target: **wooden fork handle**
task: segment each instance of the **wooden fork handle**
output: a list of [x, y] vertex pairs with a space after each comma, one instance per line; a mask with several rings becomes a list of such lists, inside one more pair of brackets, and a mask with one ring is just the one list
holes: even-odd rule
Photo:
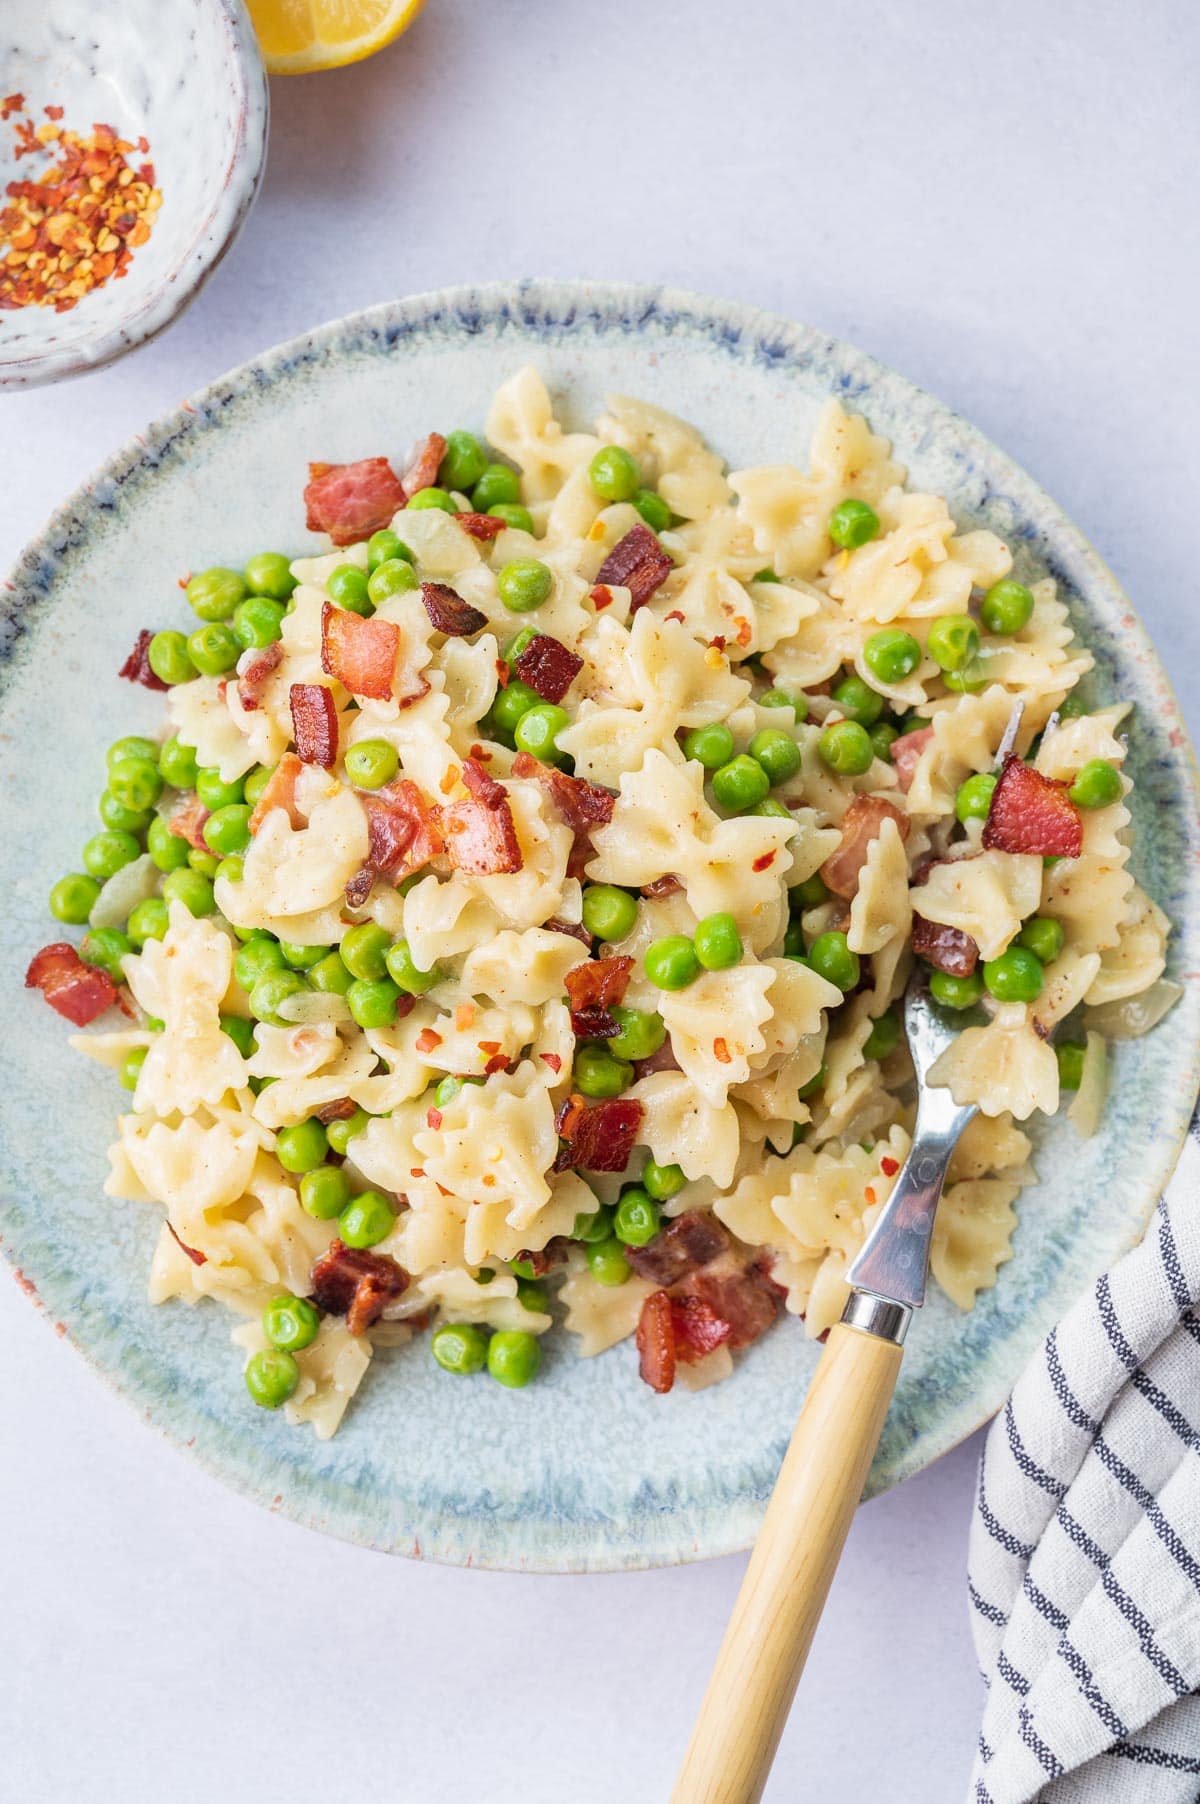
[[839, 1322], [831, 1331], [797, 1424], [731, 1617], [672, 1798], [672, 1804], [757, 1804], [872, 1461], [896, 1381], [903, 1350], [898, 1342]]

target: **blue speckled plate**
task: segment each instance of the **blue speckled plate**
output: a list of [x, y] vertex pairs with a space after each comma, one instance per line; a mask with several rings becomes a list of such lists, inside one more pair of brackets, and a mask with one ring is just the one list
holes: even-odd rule
[[159, 700], [114, 680], [138, 628], [179, 615], [178, 573], [216, 560], [238, 564], [260, 547], [306, 547], [301, 498], [306, 461], [399, 451], [432, 426], [481, 425], [490, 393], [513, 368], [533, 359], [576, 421], [589, 420], [611, 388], [643, 396], [693, 420], [734, 465], [804, 458], [818, 406], [833, 391], [892, 439], [917, 484], [946, 493], [962, 520], [990, 525], [1015, 545], [1019, 574], [1054, 573], [1099, 661], [1091, 693], [1138, 703], [1132, 741], [1138, 874], [1176, 923], [1170, 971], [1188, 982], [1186, 998], [1149, 1038], [1117, 1048], [1115, 1083], [1101, 1134], [1082, 1144], [1064, 1121], [1040, 1134], [1038, 1187], [1023, 1194], [1014, 1258], [971, 1315], [962, 1316], [937, 1292], [916, 1324], [870, 1485], [876, 1492], [919, 1470], [993, 1413], [1036, 1342], [1084, 1285], [1137, 1237], [1172, 1166], [1185, 1125], [1200, 1034], [1200, 846], [1193, 762], [1171, 689], [1126, 598], [1093, 550], [1030, 479], [948, 409], [851, 347], [747, 308], [660, 290], [544, 282], [420, 295], [317, 330], [221, 380], [116, 455], [62, 510], [23, 558], [8, 590], [0, 703], [9, 893], [0, 926], [13, 1058], [0, 1095], [0, 1231], [19, 1278], [81, 1350], [152, 1422], [239, 1490], [311, 1526], [379, 1548], [454, 1562], [556, 1572], [645, 1567], [741, 1550], [752, 1540], [818, 1350], [788, 1321], [740, 1359], [732, 1381], [702, 1393], [657, 1398], [638, 1382], [630, 1344], [588, 1363], [553, 1344], [543, 1379], [522, 1393], [444, 1377], [420, 1344], [378, 1357], [337, 1438], [325, 1444], [248, 1404], [223, 1309], [148, 1306], [143, 1295], [158, 1213], [103, 1198], [104, 1152], [122, 1097], [112, 1076], [67, 1051], [65, 1024], [19, 984], [29, 955], [50, 936], [45, 893], [91, 831], [107, 741], [157, 723]]

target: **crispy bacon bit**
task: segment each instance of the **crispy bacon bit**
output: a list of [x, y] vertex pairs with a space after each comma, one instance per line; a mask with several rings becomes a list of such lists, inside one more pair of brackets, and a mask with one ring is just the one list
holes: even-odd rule
[[570, 1003], [571, 1024], [577, 1038], [611, 1038], [619, 1031], [619, 1024], [610, 1011], [623, 1001], [635, 961], [628, 955], [584, 961], [567, 972], [564, 981]]
[[689, 1211], [668, 1222], [648, 1244], [642, 1247], [627, 1249], [628, 1261], [641, 1276], [664, 1287], [674, 1284], [712, 1262], [730, 1247], [730, 1237], [716, 1217], [707, 1212]]
[[752, 869], [756, 872], [760, 872], [769, 868], [776, 858], [776, 851], [770, 851], [756, 857], [752, 862]]
[[892, 742], [890, 750], [892, 763], [897, 773], [900, 788], [907, 793], [911, 785], [919, 759], [934, 736], [932, 725], [902, 735]]
[[682, 891], [683, 885], [679, 877], [672, 873], [667, 873], [652, 882], [641, 887], [641, 894], [644, 899], [660, 899]]
[[192, 1247], [184, 1242], [168, 1218], [165, 1224], [169, 1232], [182, 1252], [197, 1266], [203, 1266], [208, 1262], [207, 1257], [202, 1251]]
[[291, 752], [285, 752], [254, 806], [248, 823], [250, 834], [256, 834], [270, 810], [279, 807], [285, 808], [294, 831], [304, 823], [296, 805], [296, 782], [303, 769], [302, 761]]
[[442, 1036], [430, 1027], [425, 1027], [418, 1035], [414, 1043], [416, 1050], [422, 1053], [429, 1053], [442, 1043]]
[[441, 434], [434, 432], [427, 435], [415, 448], [411, 458], [403, 473], [402, 484], [407, 497], [411, 497], [422, 490], [435, 484], [440, 466], [446, 452], [446, 440]]
[[899, 1162], [889, 1156], [882, 1156], [880, 1162], [880, 1167], [883, 1174], [889, 1177], [894, 1177], [900, 1169]]
[[656, 536], [644, 523], [638, 523], [609, 552], [596, 576], [597, 584], [623, 586], [630, 591], [632, 613], [646, 603], [674, 568], [673, 563]]
[[599, 786], [542, 763], [527, 753], [520, 752], [514, 761], [513, 774], [518, 777], [534, 777], [545, 787], [562, 817], [574, 834], [574, 843], [568, 865], [568, 876], [582, 877], [584, 867], [594, 854], [590, 834], [593, 827], [609, 823], [612, 817], [614, 798], [608, 791]]
[[373, 457], [346, 464], [309, 463], [309, 481], [304, 491], [307, 529], [327, 532], [336, 546], [345, 546], [368, 538], [373, 532], [389, 525], [395, 513], [405, 506], [406, 491], [385, 457]]
[[109, 1008], [117, 999], [117, 988], [105, 972], [82, 961], [73, 945], [67, 942], [57, 942], [42, 948], [34, 956], [25, 974], [25, 987], [40, 989], [51, 1008], [78, 1027], [86, 1026]]
[[378, 700], [392, 700], [396, 665], [401, 645], [400, 629], [395, 623], [376, 617], [366, 618], [326, 601], [322, 604], [321, 665], [324, 672], [341, 683], [355, 696]]
[[237, 664], [237, 692], [243, 708], [249, 712], [260, 708], [263, 689], [266, 682], [282, 661], [283, 647], [279, 641], [274, 641], [265, 647], [248, 649], [241, 654]]
[[581, 923], [572, 923], [565, 921], [558, 917], [551, 917], [543, 923], [544, 930], [573, 937], [590, 950], [592, 943], [592, 937]]
[[537, 633], [518, 657], [515, 665], [517, 676], [547, 702], [559, 703], [584, 665], [583, 660], [552, 636]]
[[450, 637], [464, 637], [476, 633], [487, 624], [487, 616], [464, 599], [450, 585], [440, 582], [422, 582], [421, 587], [422, 600], [431, 623], [435, 629]]
[[714, 1057], [718, 1062], [726, 1064], [733, 1062], [727, 1041], [724, 1037], [718, 1036], [713, 1040], [713, 1051]]
[[642, 1102], [626, 1097], [599, 1101], [589, 1109], [578, 1096], [572, 1095], [560, 1110], [557, 1125], [559, 1135], [568, 1142], [559, 1152], [554, 1169], [561, 1171], [575, 1167], [601, 1172], [620, 1172], [626, 1169], [644, 1113]]
[[391, 1256], [348, 1247], [336, 1237], [312, 1269], [312, 1300], [327, 1313], [346, 1316], [349, 1333], [359, 1335], [379, 1317], [387, 1305], [402, 1295], [409, 1282], [408, 1274]]
[[980, 951], [975, 940], [961, 929], [930, 922], [915, 911], [912, 918], [911, 941], [913, 953], [946, 974], [963, 977], [969, 976], [975, 971]]
[[655, 1392], [666, 1395], [673, 1387], [676, 1368], [676, 1346], [671, 1300], [665, 1289], [650, 1293], [642, 1305], [636, 1334], [640, 1376]]
[[465, 760], [461, 773], [463, 784], [474, 797], [490, 808], [498, 808], [507, 801], [507, 793], [505, 786], [492, 777], [478, 760], [471, 756]]
[[554, 1053], [540, 1053], [539, 1056], [542, 1061], [546, 1063], [549, 1069], [556, 1075], [560, 1074], [562, 1069], [562, 1060], [560, 1056]]
[[478, 512], [461, 512], [453, 516], [457, 525], [470, 536], [479, 541], [490, 541], [506, 529], [506, 522], [501, 518]]
[[597, 584], [590, 590], [590, 598], [596, 611], [602, 611], [613, 604], [614, 598], [610, 588], [604, 584]]
[[338, 718], [331, 690], [324, 684], [295, 684], [290, 685], [289, 698], [297, 755], [301, 761], [331, 769], [337, 760], [339, 733]]
[[437, 1131], [441, 1129], [443, 1118], [441, 1110], [435, 1107], [431, 1107], [427, 1110], [426, 1119], [428, 1128], [433, 1131]]
[[695, 1298], [728, 1326], [729, 1331], [725, 1339], [732, 1351], [747, 1347], [774, 1322], [778, 1306], [778, 1289], [764, 1269], [756, 1263], [743, 1270], [703, 1271], [688, 1279], [686, 1294]]
[[343, 1097], [319, 1106], [314, 1112], [318, 1120], [325, 1124], [338, 1120], [352, 1119], [358, 1107], [349, 1097]]
[[510, 804], [502, 785], [495, 786], [502, 791], [501, 799], [494, 804], [476, 799], [448, 804], [435, 811], [438, 831], [442, 836], [445, 854], [453, 868], [472, 874], [500, 874], [517, 872], [523, 868], [523, 856], [516, 832]]
[[770, 1274], [769, 1266], [759, 1261], [742, 1268], [727, 1251], [716, 1266], [712, 1264], [652, 1293], [643, 1305], [637, 1334], [641, 1377], [661, 1394], [672, 1387], [677, 1364], [694, 1364], [723, 1344], [736, 1351], [753, 1343], [773, 1322], [783, 1293]]
[[376, 878], [386, 878], [396, 884], [423, 867], [443, 849], [436, 823], [436, 810], [428, 804], [416, 784], [404, 777], [376, 791], [359, 793], [368, 820], [369, 842], [367, 862], [345, 888], [350, 907], [363, 907]]
[[991, 799], [990, 810], [983, 829], [982, 842], [985, 849], [1044, 856], [1078, 857], [1082, 850], [1082, 821], [1070, 798], [1067, 784], [1049, 779], [1014, 754], [1006, 758]]
[[149, 662], [148, 652], [153, 633], [148, 629], [142, 629], [138, 635], [133, 648], [118, 671], [119, 677], [155, 691], [165, 691], [168, 686], [153, 671]]
[[672, 1300], [672, 1319], [676, 1345], [676, 1358], [681, 1363], [694, 1363], [730, 1340], [732, 1332], [730, 1323], [722, 1318], [703, 1297], [688, 1293]]
[[857, 893], [861, 871], [866, 861], [871, 842], [880, 832], [884, 818], [894, 819], [902, 838], [907, 838], [910, 827], [909, 818], [892, 803], [874, 796], [860, 795], [854, 798], [840, 823], [841, 844], [820, 868], [820, 875], [832, 893], [846, 900], [852, 899]]
[[203, 829], [210, 813], [194, 793], [168, 819], [168, 831], [183, 839], [196, 850], [203, 852], [209, 850], [203, 835]]

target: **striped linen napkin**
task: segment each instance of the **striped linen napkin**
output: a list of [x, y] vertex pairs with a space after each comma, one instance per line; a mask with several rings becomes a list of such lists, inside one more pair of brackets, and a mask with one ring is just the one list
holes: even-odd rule
[[969, 1796], [972, 1804], [1194, 1804], [1200, 1800], [1200, 1185], [1200, 1116], [1198, 1109], [1173, 1178], [1142, 1243], [1099, 1280], [1052, 1332], [1024, 1373], [985, 1442], [968, 1553], [974, 1642], [989, 1690]]

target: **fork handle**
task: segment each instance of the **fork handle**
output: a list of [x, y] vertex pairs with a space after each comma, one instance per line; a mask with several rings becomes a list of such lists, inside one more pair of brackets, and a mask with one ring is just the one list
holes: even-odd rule
[[[902, 1355], [900, 1341], [842, 1322], [831, 1330], [787, 1452], [731, 1617], [672, 1797], [672, 1804], [755, 1804], [761, 1796], [787, 1716], [872, 1460], [894, 1389]], [[902, 1337], [907, 1310], [897, 1332]]]

